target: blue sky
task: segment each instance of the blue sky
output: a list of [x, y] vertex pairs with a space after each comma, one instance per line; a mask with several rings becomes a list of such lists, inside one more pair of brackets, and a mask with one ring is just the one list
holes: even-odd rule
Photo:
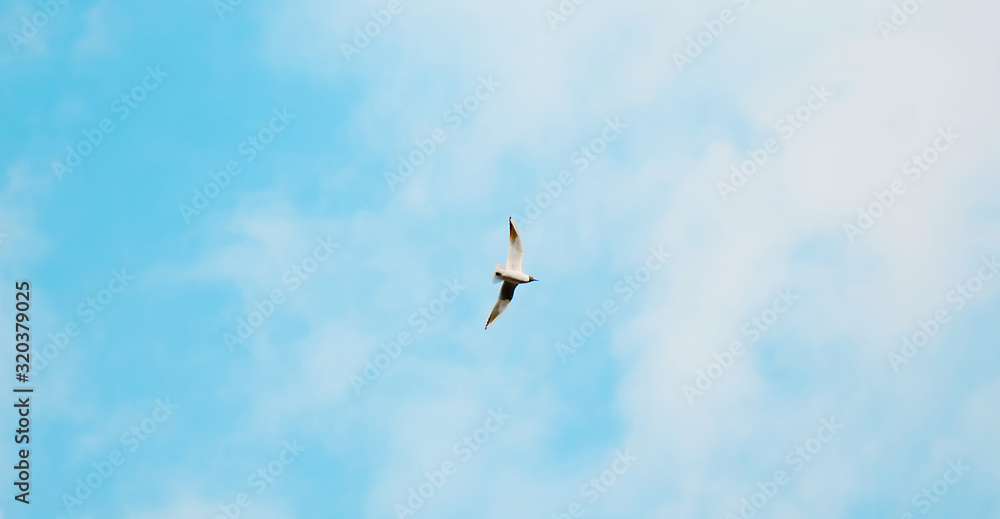
[[[32, 504], [17, 503], [9, 486], [0, 508], [2, 518], [609, 517], [828, 518], [989, 517], [999, 514], [1000, 454], [995, 447], [1000, 366], [996, 259], [1000, 253], [998, 190], [1000, 47], [994, 26], [1000, 6], [979, 0], [944, 3], [744, 1], [509, 2], [501, 6], [454, 1], [239, 3], [181, 1], [152, 6], [105, 1], [16, 1], [0, 9], [6, 45], [0, 52], [5, 119], [0, 150], [0, 277], [12, 301], [14, 281], [30, 280], [32, 300]], [[487, 332], [481, 329], [497, 296], [490, 268], [506, 259], [506, 219], [512, 215], [522, 228], [525, 271], [542, 281], [519, 288], [511, 306]], [[2, 313], [5, 337], [13, 336], [12, 302]], [[8, 438], [0, 459], [14, 465], [15, 444]], [[0, 362], [3, 373], [13, 373], [13, 351]]]

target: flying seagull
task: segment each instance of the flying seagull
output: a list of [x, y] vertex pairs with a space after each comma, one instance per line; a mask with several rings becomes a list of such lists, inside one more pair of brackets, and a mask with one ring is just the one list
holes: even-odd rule
[[503, 282], [498, 299], [492, 310], [486, 325], [486, 330], [504, 312], [513, 297], [515, 289], [518, 284], [536, 281], [536, 279], [523, 273], [521, 267], [522, 260], [524, 255], [522, 242], [514, 222], [509, 217], [509, 238], [510, 244], [506, 267], [497, 263], [493, 276], [494, 283]]

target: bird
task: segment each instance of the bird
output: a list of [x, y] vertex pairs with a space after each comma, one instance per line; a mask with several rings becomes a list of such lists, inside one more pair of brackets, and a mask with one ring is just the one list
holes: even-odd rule
[[521, 265], [524, 254], [522, 241], [515, 224], [509, 217], [509, 249], [506, 267], [500, 264], [496, 265], [493, 275], [494, 283], [502, 282], [498, 299], [494, 306], [486, 324], [487, 330], [505, 310], [512, 299], [517, 285], [537, 281], [534, 277], [524, 274]]

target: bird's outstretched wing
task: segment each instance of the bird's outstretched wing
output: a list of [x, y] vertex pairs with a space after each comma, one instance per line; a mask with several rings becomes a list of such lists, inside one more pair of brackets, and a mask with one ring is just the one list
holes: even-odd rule
[[524, 253], [521, 239], [512, 218], [509, 218], [509, 236], [510, 244], [506, 268], [508, 270], [512, 270], [517, 272], [521, 272], [521, 266]]
[[503, 313], [509, 304], [513, 297], [517, 284], [508, 281], [504, 281], [501, 287], [498, 299], [491, 312], [486, 325], [486, 329]]

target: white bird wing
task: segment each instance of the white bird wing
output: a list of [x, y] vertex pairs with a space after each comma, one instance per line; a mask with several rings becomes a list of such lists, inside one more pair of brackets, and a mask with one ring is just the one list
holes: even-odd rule
[[504, 281], [501, 287], [498, 299], [492, 310], [487, 322], [486, 329], [503, 313], [509, 304], [513, 297], [517, 284], [512, 282]]
[[507, 270], [511, 270], [522, 273], [521, 266], [524, 253], [522, 242], [516, 227], [512, 219], [509, 219], [509, 236], [510, 244], [506, 267]]

